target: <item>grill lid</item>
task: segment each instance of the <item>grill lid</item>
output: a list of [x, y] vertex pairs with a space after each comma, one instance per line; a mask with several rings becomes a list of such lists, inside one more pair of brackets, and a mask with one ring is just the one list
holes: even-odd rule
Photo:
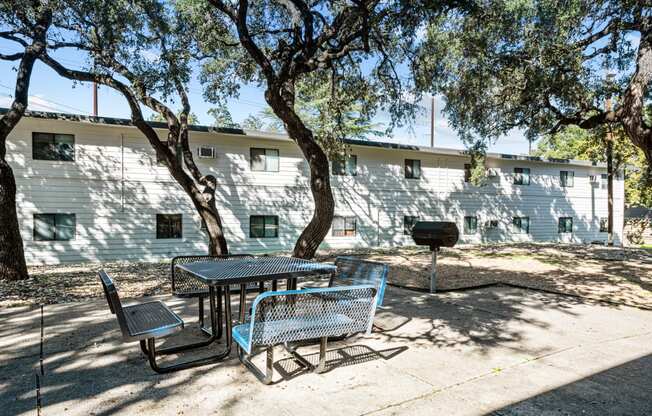
[[412, 229], [412, 237], [417, 245], [426, 245], [430, 246], [431, 250], [441, 247], [453, 247], [459, 239], [459, 231], [456, 224], [452, 222], [422, 221], [416, 223]]

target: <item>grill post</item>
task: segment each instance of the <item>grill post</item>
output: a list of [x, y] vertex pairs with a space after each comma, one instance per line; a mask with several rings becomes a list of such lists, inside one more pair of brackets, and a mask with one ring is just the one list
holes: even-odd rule
[[431, 271], [430, 288], [430, 293], [434, 293], [436, 292], [436, 288], [437, 266], [437, 254], [438, 248], [433, 246], [432, 251], [432, 267]]
[[413, 239], [417, 245], [422, 245], [429, 246], [432, 253], [432, 264], [430, 284], [430, 293], [435, 293], [437, 289], [437, 253], [441, 247], [452, 247], [457, 243], [459, 236], [459, 231], [456, 224], [453, 222], [419, 221], [412, 227], [411, 234]]

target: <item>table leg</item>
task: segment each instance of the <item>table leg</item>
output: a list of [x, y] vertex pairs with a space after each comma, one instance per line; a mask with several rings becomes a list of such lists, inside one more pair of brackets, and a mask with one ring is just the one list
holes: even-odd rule
[[225, 324], [225, 342], [227, 349], [226, 356], [228, 356], [231, 350], [232, 342], [232, 321], [231, 304], [230, 291], [227, 286], [226, 290], [224, 290], [224, 300], [225, 304], [224, 308]]
[[247, 285], [245, 284], [241, 284], [240, 286], [239, 311], [239, 319], [240, 323], [244, 323], [245, 321], [246, 315], [246, 289]]
[[[214, 341], [214, 336], [209, 340], [198, 343], [191, 344], [159, 350], [155, 349], [155, 340], [152, 338], [147, 340], [147, 348], [144, 349], [148, 356], [152, 369], [157, 372], [162, 373], [166, 373], [195, 367], [208, 364], [228, 358], [231, 352], [232, 336], [232, 327], [230, 297], [230, 290], [224, 290], [225, 312], [225, 324], [226, 328], [225, 347], [223, 351], [217, 354], [208, 357], [182, 362], [164, 367], [160, 367], [156, 362], [156, 356], [161, 355], [174, 353], [202, 346]], [[210, 285], [209, 290], [211, 321], [211, 329], [215, 335], [217, 331], [217, 325], [215, 288]], [[141, 342], [141, 348], [143, 348], [143, 342]]]
[[179, 352], [202, 347], [210, 345], [219, 338], [218, 333], [217, 324], [215, 289], [213, 286], [209, 286], [209, 296], [211, 327], [211, 334], [209, 338], [203, 341], [160, 349], [156, 351], [156, 355], [174, 354]]
[[296, 290], [297, 286], [297, 278], [289, 278], [291, 279], [287, 279], [287, 283], [286, 284], [287, 290]]

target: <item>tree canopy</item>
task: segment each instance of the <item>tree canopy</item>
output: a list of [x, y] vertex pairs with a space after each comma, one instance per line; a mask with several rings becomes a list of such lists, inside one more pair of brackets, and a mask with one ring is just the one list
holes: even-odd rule
[[[466, 141], [495, 139], [514, 128], [523, 128], [529, 139], [558, 131], [572, 125], [590, 130], [610, 123], [621, 127], [631, 141], [643, 151], [648, 166], [652, 165], [652, 126], [645, 115], [644, 106], [650, 95], [649, 85], [652, 78], [652, 10], [643, 2], [632, 0], [492, 0], [462, 12], [456, 10], [431, 20], [415, 71], [420, 88], [432, 92], [441, 92], [446, 98], [445, 110], [451, 124]], [[605, 110], [605, 99], [614, 96], [614, 108]]]
[[[310, 168], [310, 185], [315, 207], [312, 218], [295, 244], [294, 255], [300, 257], [312, 257], [329, 229], [334, 214], [334, 201], [330, 185], [328, 149], [341, 138], [346, 113], [354, 109], [362, 120], [370, 118], [379, 108], [391, 114], [392, 126], [411, 120], [417, 108], [418, 95], [411, 77], [402, 75], [400, 67], [408, 65], [416, 56], [417, 32], [425, 16], [433, 10], [432, 5], [398, 0], [387, 1], [367, 0], [352, 2], [340, 0], [293, 1], [262, 1], [182, 0], [177, 4], [190, 17], [203, 63], [202, 74], [206, 97], [213, 102], [223, 102], [225, 97], [237, 95], [240, 84], [250, 83], [264, 87], [266, 101], [289, 135], [299, 146]], [[330, 89], [330, 97], [325, 103], [332, 118], [319, 122], [325, 128], [322, 134], [316, 134], [296, 107], [297, 99], [303, 90], [307, 95], [327, 84]], [[316, 115], [327, 115], [324, 110]]]

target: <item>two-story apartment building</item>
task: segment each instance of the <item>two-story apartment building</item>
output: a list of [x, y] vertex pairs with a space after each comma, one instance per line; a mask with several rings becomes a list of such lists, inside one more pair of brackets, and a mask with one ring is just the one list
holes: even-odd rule
[[[351, 140], [351, 156], [345, 161], [332, 163], [332, 184], [336, 200], [336, 215], [331, 231], [322, 245], [326, 247], [383, 246], [413, 244], [408, 229], [416, 220], [445, 220], [457, 222], [463, 243], [526, 241], [592, 242], [606, 240], [607, 195], [605, 167], [584, 161], [542, 160], [521, 156], [488, 154], [489, 179], [485, 186], [473, 186], [468, 180], [469, 158], [463, 151]], [[166, 167], [158, 163], [155, 152], [136, 128], [127, 120], [32, 112], [22, 119], [8, 139], [8, 156], [17, 180], [19, 221], [29, 264], [81, 261], [126, 260], [158, 260], [178, 254], [203, 253], [208, 249], [200, 218], [184, 193], [169, 174]], [[312, 215], [312, 201], [308, 184], [308, 167], [296, 145], [284, 135], [238, 130], [217, 130], [195, 125], [189, 138], [200, 170], [217, 176], [219, 185], [216, 197], [232, 253], [289, 250]], [[615, 180], [615, 242], [622, 241], [624, 190], [622, 178]]]

